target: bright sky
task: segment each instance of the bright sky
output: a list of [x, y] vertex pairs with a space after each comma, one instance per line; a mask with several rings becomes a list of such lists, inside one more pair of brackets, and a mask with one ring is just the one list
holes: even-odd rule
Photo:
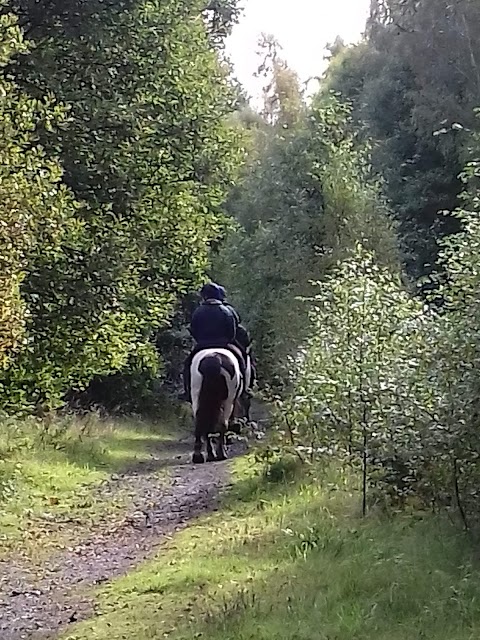
[[259, 95], [259, 82], [252, 77], [258, 66], [257, 43], [262, 32], [273, 34], [283, 47], [283, 56], [291, 67], [297, 71], [302, 81], [314, 76], [319, 76], [325, 69], [324, 57], [326, 44], [334, 41], [337, 35], [341, 36], [346, 43], [355, 42], [359, 39], [364, 29], [370, 2], [369, 0], [243, 0], [243, 6], [245, 10], [228, 43], [227, 48], [234, 63], [237, 76], [250, 94], [255, 97]]

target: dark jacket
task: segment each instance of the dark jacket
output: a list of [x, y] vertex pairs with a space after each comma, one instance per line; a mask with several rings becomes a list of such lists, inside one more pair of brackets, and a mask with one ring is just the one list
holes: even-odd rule
[[251, 344], [251, 338], [246, 328], [241, 324], [237, 325], [236, 337], [236, 341], [239, 346], [247, 352]]
[[234, 316], [237, 323], [238, 324], [242, 323], [241, 322], [241, 321], [240, 315], [236, 310], [231, 304], [227, 302], [223, 302], [223, 304]]
[[236, 321], [237, 326], [236, 335], [236, 340], [240, 347], [241, 347], [245, 350], [247, 350], [251, 343], [251, 338], [249, 334], [247, 329], [241, 324], [241, 319], [239, 314], [236, 310], [230, 303], [224, 302], [224, 306], [233, 314]]
[[190, 333], [198, 345], [225, 345], [235, 340], [237, 323], [233, 314], [220, 302], [216, 300], [208, 300], [199, 306], [193, 315], [190, 327]]

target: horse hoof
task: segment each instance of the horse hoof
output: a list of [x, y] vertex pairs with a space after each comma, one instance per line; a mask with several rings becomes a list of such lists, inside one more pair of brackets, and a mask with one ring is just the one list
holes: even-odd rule
[[213, 454], [212, 455], [208, 455], [207, 457], [207, 461], [208, 463], [215, 462], [217, 459]]
[[217, 456], [216, 460], [219, 461], [223, 461], [227, 460], [227, 455], [223, 452], [221, 452], [217, 454]]
[[203, 464], [205, 461], [204, 455], [201, 453], [194, 453], [192, 457], [192, 460], [193, 464]]
[[230, 426], [230, 430], [236, 435], [240, 435], [241, 433], [242, 426], [241, 423], [237, 423], [239, 422], [235, 423]]

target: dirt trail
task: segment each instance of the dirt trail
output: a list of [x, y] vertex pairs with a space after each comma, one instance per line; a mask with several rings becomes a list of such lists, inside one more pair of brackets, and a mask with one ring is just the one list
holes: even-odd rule
[[[152, 555], [168, 536], [186, 525], [199, 514], [215, 509], [220, 491], [228, 485], [228, 462], [192, 466], [185, 443], [180, 442], [172, 449], [170, 457], [159, 465], [136, 467], [118, 477], [112, 477], [105, 489], [105, 500], [116, 491], [128, 492], [131, 507], [121, 523], [109, 529], [108, 523], [100, 524], [91, 530], [81, 544], [52, 556], [44, 566], [32, 568], [20, 559], [16, 561], [0, 562], [0, 640], [30, 640], [51, 639], [71, 623], [87, 618], [95, 614], [95, 601], [90, 588], [124, 574]], [[155, 473], [160, 466], [169, 468], [169, 479]], [[233, 453], [240, 453], [244, 448], [235, 447]]]

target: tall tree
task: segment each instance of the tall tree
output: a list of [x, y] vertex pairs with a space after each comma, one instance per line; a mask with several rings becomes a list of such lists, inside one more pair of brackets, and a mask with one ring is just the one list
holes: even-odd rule
[[330, 96], [327, 101], [320, 95], [308, 110], [305, 117], [289, 133], [280, 129], [259, 152], [231, 196], [228, 209], [240, 225], [224, 248], [217, 267], [244, 315], [254, 335], [263, 375], [271, 380], [282, 375], [288, 366], [288, 356], [293, 356], [310, 330], [307, 305], [298, 298], [313, 293], [312, 281], [320, 280], [335, 262], [349, 254], [361, 239], [378, 255], [379, 262], [391, 266], [394, 272], [398, 273], [398, 254], [391, 222], [374, 176], [370, 175], [368, 145], [358, 145], [352, 130], [349, 108]]
[[72, 217], [75, 212], [75, 202], [71, 195], [61, 183], [62, 169], [57, 160], [48, 157], [37, 141], [40, 133], [65, 121], [65, 112], [52, 99], [32, 100], [26, 96], [4, 71], [16, 54], [27, 54], [28, 48], [17, 25], [15, 17], [5, 13], [0, 18], [0, 250], [0, 369], [4, 369], [20, 349], [30, 349], [32, 337], [26, 331], [26, 325], [29, 321], [29, 310], [21, 293], [29, 263], [28, 259], [31, 252], [40, 251], [45, 255], [55, 255], [72, 226]]
[[281, 57], [282, 48], [279, 42], [272, 35], [262, 34], [258, 44], [259, 48], [258, 55], [262, 58], [256, 76], [264, 79], [263, 98], [263, 109], [262, 114], [268, 124], [281, 126], [286, 129], [294, 127], [298, 122], [304, 110], [304, 101], [297, 73], [291, 69], [285, 59]]
[[403, 237], [410, 257], [407, 263], [411, 274], [416, 276], [429, 270], [436, 257], [438, 238], [457, 228], [456, 221], [438, 215], [438, 211], [455, 208], [461, 186], [457, 177], [463, 164], [464, 128], [475, 127], [473, 109], [480, 100], [479, 86], [477, 81], [480, 56], [480, 17], [478, 5], [468, 0], [430, 2], [422, 1], [373, 0], [366, 41], [357, 46], [340, 51], [333, 58], [326, 77], [325, 88], [339, 91], [354, 102], [356, 119], [366, 124], [368, 133], [379, 142], [373, 158], [376, 167], [385, 175], [388, 195], [401, 223]]
[[20, 84], [33, 95], [52, 94], [69, 107], [69, 125], [43, 131], [42, 142], [48, 154], [59, 154], [64, 170], [63, 180], [81, 203], [76, 216], [82, 233], [65, 243], [53, 258], [41, 250], [31, 255], [31, 264], [21, 290], [29, 308], [32, 345], [4, 379], [13, 396], [19, 387], [27, 389], [31, 402], [55, 404], [69, 388], [82, 389], [93, 377], [146, 368], [156, 369], [157, 357], [153, 340], [154, 332], [168, 324], [178, 297], [199, 284], [209, 263], [209, 247], [223, 230], [222, 203], [242, 155], [236, 127], [228, 122], [235, 97], [211, 39], [204, 3], [193, 0], [147, 0], [112, 2], [93, 1], [72, 3], [50, 3], [46, 14], [36, 13], [36, 4], [22, 2], [31, 35], [37, 42], [30, 55], [19, 57], [13, 70]]

